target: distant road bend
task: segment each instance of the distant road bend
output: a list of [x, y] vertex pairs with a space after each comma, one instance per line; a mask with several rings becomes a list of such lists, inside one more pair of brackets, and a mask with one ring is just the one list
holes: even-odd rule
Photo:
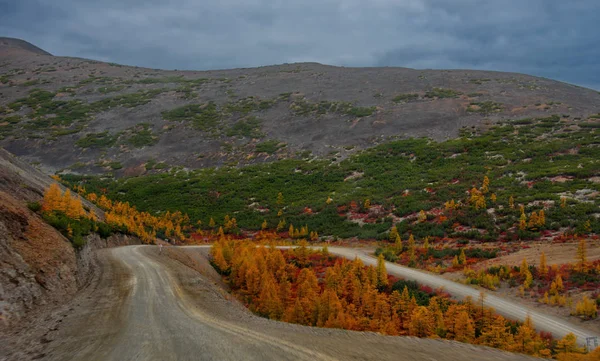
[[[600, 339], [600, 335], [569, 322], [546, 314], [514, 301], [502, 298], [484, 290], [484, 306], [493, 307], [500, 315], [513, 320], [524, 321], [529, 314], [537, 331], [551, 332], [555, 338], [561, 338], [570, 333], [576, 334], [579, 345], [585, 346], [587, 337], [596, 337]], [[409, 280], [413, 280], [436, 289], [441, 288], [460, 301], [470, 295], [475, 302], [480, 296], [480, 290], [455, 282], [433, 274], [392, 263], [386, 261], [386, 269], [389, 274]], [[361, 249], [338, 247], [329, 247], [329, 252], [338, 256], [351, 260], [357, 257], [362, 260], [364, 264], [376, 266], [378, 260]], [[211, 246], [188, 246], [193, 247], [207, 248]]]
[[[575, 334], [580, 345], [585, 345], [586, 337], [600, 337], [599, 335], [564, 320], [549, 315], [513, 301], [502, 298], [486, 291], [485, 293], [484, 304], [488, 307], [492, 307], [501, 315], [510, 319], [524, 321], [529, 314], [537, 331], [543, 331], [552, 333], [555, 338], [561, 338], [570, 333]], [[442, 287], [447, 292], [457, 299], [463, 299], [470, 295], [476, 301], [480, 296], [480, 290], [455, 282], [448, 280], [436, 275], [406, 267], [390, 262], [386, 262], [386, 268], [388, 273], [405, 279], [417, 281], [421, 284], [426, 285], [435, 289]], [[367, 254], [363, 250], [357, 249], [334, 247], [329, 247], [329, 252], [336, 255], [349, 259], [359, 258], [367, 265], [376, 265], [377, 259]]]
[[[484, 304], [488, 307], [492, 307], [501, 315], [512, 320], [524, 321], [529, 314], [537, 331], [550, 332], [556, 338], [561, 338], [572, 332], [577, 338], [577, 342], [584, 347], [587, 337], [600, 337], [598, 334], [559, 318], [551, 316], [514, 301], [499, 297], [487, 291], [483, 291], [485, 295]], [[417, 281], [434, 289], [442, 288], [455, 298], [461, 300], [470, 295], [475, 302], [479, 298], [480, 290], [455, 282], [446, 279], [437, 275], [407, 267], [394, 263], [386, 262], [386, 269], [389, 274], [409, 280]], [[361, 249], [340, 247], [329, 247], [329, 252], [338, 256], [351, 260], [357, 257], [362, 260], [365, 265], [377, 266], [377, 259]], [[211, 246], [188, 246], [192, 247], [207, 248]]]
[[[205, 259], [206, 246], [168, 247], [162, 256], [158, 254], [158, 246], [127, 246], [99, 251], [99, 258], [102, 271], [98, 282], [88, 294], [84, 292], [61, 322], [51, 343], [47, 343], [44, 353], [37, 358], [47, 360], [246, 360], [380, 360], [409, 361], [434, 360], [455, 361], [469, 359], [484, 361], [501, 360], [534, 360], [527, 356], [452, 341], [385, 336], [373, 333], [309, 327], [273, 321], [253, 315], [215, 283], [221, 282]], [[477, 291], [452, 287], [452, 283], [432, 276], [425, 277], [418, 272], [388, 264], [388, 271], [435, 287], [444, 286], [448, 291], [476, 295]], [[530, 312], [539, 328], [556, 326], [555, 332], [582, 332], [560, 321], [552, 323], [536, 313]], [[499, 309], [508, 308], [514, 318], [526, 315], [520, 306], [499, 302], [490, 295], [487, 304]], [[345, 257], [360, 257], [366, 264], [373, 264], [376, 260], [358, 251], [331, 247], [330, 252]], [[202, 269], [186, 267], [182, 259], [204, 265]]]

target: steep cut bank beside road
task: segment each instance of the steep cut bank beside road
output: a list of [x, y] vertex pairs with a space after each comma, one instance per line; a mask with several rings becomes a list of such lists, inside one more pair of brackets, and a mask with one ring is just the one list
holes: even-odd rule
[[[94, 234], [87, 236], [85, 246], [77, 251], [63, 235], [44, 221], [40, 216], [28, 208], [27, 203], [40, 201], [43, 196], [44, 188], [53, 183], [51, 179], [0, 149], [0, 334], [14, 333], [36, 315], [42, 314], [59, 304], [70, 300], [77, 291], [89, 283], [96, 269], [95, 249], [140, 242], [130, 237], [118, 235], [103, 239]], [[103, 215], [98, 209], [96, 214]]]
[[77, 286], [77, 265], [75, 252], [70, 243], [57, 231], [25, 206], [24, 202], [18, 200], [6, 192], [0, 191], [0, 258], [0, 314], [1, 318], [0, 329], [10, 326], [30, 312], [37, 306], [56, 302], [75, 293]]

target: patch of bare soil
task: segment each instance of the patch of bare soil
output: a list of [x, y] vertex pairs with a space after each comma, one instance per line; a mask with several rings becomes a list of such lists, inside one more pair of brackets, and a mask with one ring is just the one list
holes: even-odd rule
[[[546, 256], [547, 265], [570, 263], [575, 262], [577, 251], [578, 243], [528, 243], [529, 248], [524, 249], [507, 255], [481, 262], [471, 268], [476, 269], [483, 269], [491, 266], [502, 265], [517, 266], [526, 258], [528, 265], [538, 265], [540, 260], [541, 253], [544, 252]], [[588, 260], [592, 261], [600, 259], [600, 241], [596, 240], [587, 240]]]
[[[525, 298], [520, 297], [517, 292], [517, 288], [502, 287], [496, 291], [503, 297], [507, 298], [528, 306], [543, 310], [543, 312], [565, 320], [587, 329], [597, 334], [600, 330], [600, 319], [590, 320], [584, 320], [578, 317], [570, 315], [571, 309], [567, 307], [551, 306], [539, 302], [534, 298], [525, 297]], [[579, 298], [576, 294], [573, 298], [577, 301]]]
[[[130, 275], [126, 266], [108, 256], [109, 250], [100, 250], [98, 254], [97, 262], [94, 267], [99, 272], [92, 272], [93, 276], [86, 287], [70, 300], [65, 298], [60, 306], [53, 308], [41, 308], [34, 317], [29, 318], [22, 323], [0, 334], [0, 360], [6, 361], [82, 359], [74, 356], [83, 351], [93, 352], [96, 346], [117, 336], [121, 328], [122, 312], [126, 309], [123, 305], [127, 299], [131, 288], [127, 286], [130, 281]], [[68, 354], [63, 354], [64, 350], [68, 350]], [[86, 342], [81, 342], [82, 337]], [[100, 354], [94, 356], [100, 358]], [[59, 355], [57, 349], [61, 350]]]

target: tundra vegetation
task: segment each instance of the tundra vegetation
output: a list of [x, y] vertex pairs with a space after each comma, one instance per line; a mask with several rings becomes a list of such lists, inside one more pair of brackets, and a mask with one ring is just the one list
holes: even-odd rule
[[[212, 263], [226, 278], [238, 296], [256, 313], [269, 318], [311, 325], [373, 331], [388, 334], [446, 338], [563, 360], [586, 359], [594, 354], [583, 355], [573, 335], [554, 341], [550, 335], [536, 333], [530, 321], [521, 324], [501, 318], [480, 304], [485, 300], [450, 301], [446, 294], [385, 275], [384, 260], [438, 272], [462, 271], [467, 283], [493, 290], [504, 285], [515, 288], [519, 294], [549, 305], [568, 307], [574, 316], [587, 320], [597, 318], [600, 261], [588, 261], [586, 247], [600, 233], [599, 206], [600, 142], [596, 118], [575, 122], [557, 115], [544, 118], [505, 121], [483, 130], [472, 128], [462, 130], [460, 138], [439, 142], [423, 138], [391, 141], [355, 154], [341, 161], [314, 158], [288, 159], [242, 167], [225, 167], [189, 170], [149, 161], [146, 175], [126, 178], [99, 177], [62, 174], [63, 182], [107, 211], [106, 224], [143, 236], [147, 242], [166, 237], [188, 243], [214, 241]], [[522, 249], [530, 242], [578, 243], [577, 263], [548, 266], [541, 257], [539, 265], [497, 266], [475, 271], [472, 267], [478, 262]], [[264, 247], [253, 253], [254, 245], [292, 241], [304, 246], [307, 242], [368, 243], [374, 245], [381, 264], [375, 268], [333, 258], [325, 251], [314, 252], [302, 247], [290, 252]], [[231, 135], [240, 136], [254, 132], [259, 121], [251, 117], [230, 129]], [[208, 124], [205, 107], [182, 112], [180, 119]], [[256, 145], [256, 152], [272, 153], [285, 144], [267, 139]], [[248, 98], [228, 111], [244, 112], [262, 103]], [[299, 104], [299, 111], [317, 112], [321, 109]], [[104, 134], [85, 141], [104, 143]], [[322, 106], [329, 111], [339, 111], [339, 105]], [[429, 96], [443, 97], [453, 95], [440, 91]], [[492, 112], [493, 105], [477, 105]]]

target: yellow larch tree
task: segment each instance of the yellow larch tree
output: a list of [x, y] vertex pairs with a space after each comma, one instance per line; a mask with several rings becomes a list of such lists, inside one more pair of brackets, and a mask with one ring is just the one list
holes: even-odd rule
[[377, 275], [377, 287], [381, 289], [388, 286], [388, 277], [386, 269], [385, 260], [382, 253], [378, 256], [377, 263], [377, 269], [376, 267]]
[[589, 296], [585, 295], [584, 296], [581, 301], [576, 304], [575, 310], [573, 313], [574, 315], [581, 316], [588, 319], [593, 319], [597, 317], [597, 309], [596, 302], [588, 297]]
[[426, 221], [427, 220], [427, 216], [425, 212], [423, 211], [425, 210], [421, 210], [418, 215], [418, 222], [422, 223]]
[[542, 252], [540, 258], [539, 274], [542, 276], [546, 276], [548, 272], [548, 268], [546, 262], [546, 256], [544, 252]]
[[466, 265], [467, 261], [466, 255], [464, 249], [465, 248], [462, 248], [458, 259], [458, 263], [461, 265]]
[[530, 216], [529, 219], [528, 227], [533, 229], [537, 228], [538, 224], [538, 216], [537, 212], [533, 211]]
[[62, 192], [59, 185], [56, 183], [52, 183], [49, 188], [45, 191], [43, 200], [42, 205], [42, 211], [50, 211], [59, 210], [62, 197]]
[[398, 255], [402, 253], [403, 249], [403, 244], [401, 238], [399, 234], [397, 234], [395, 238], [394, 245], [394, 249], [396, 254]]
[[496, 348], [503, 349], [508, 349], [510, 345], [514, 344], [514, 339], [506, 323], [506, 320], [502, 316], [498, 315], [494, 319], [491, 324], [487, 329], [483, 330], [480, 337], [478, 341], [483, 345]]
[[454, 327], [454, 340], [468, 343], [473, 341], [475, 337], [475, 329], [473, 321], [469, 315], [467, 311], [463, 310], [458, 312], [455, 322]]
[[524, 212], [522, 212], [520, 217], [519, 224], [519, 229], [521, 230], [525, 230], [527, 227], [527, 218]]
[[76, 219], [84, 218], [87, 215], [83, 207], [82, 202], [78, 195], [73, 195], [69, 194], [69, 199], [64, 200], [67, 204], [65, 210], [66, 215], [71, 218]]
[[285, 228], [286, 222], [284, 219], [281, 219], [278, 223], [277, 227], [276, 228], [277, 231], [281, 231], [282, 230]]
[[557, 354], [579, 353], [583, 353], [583, 349], [579, 348], [577, 345], [577, 337], [572, 333], [567, 334], [567, 335], [557, 342], [556, 348]]
[[69, 209], [71, 204], [71, 198], [72, 198], [70, 189], [66, 189], [62, 196], [60, 201], [60, 205], [58, 210], [64, 212], [65, 214], [69, 213]]
[[389, 232], [388, 239], [393, 242], [397, 241], [396, 240], [396, 238], [399, 234], [396, 226], [394, 225], [393, 225]]
[[542, 208], [539, 213], [538, 215], [538, 219], [537, 226], [540, 227], [544, 227], [546, 223], [545, 212]]
[[544, 345], [541, 339], [536, 333], [532, 323], [530, 317], [528, 316], [523, 324], [519, 326], [518, 330], [514, 337], [514, 342], [510, 350], [520, 352], [531, 355], [539, 355], [540, 350], [544, 349]]
[[488, 177], [489, 176], [484, 176], [483, 183], [481, 188], [481, 192], [484, 194], [487, 194], [489, 191], [489, 187], [490, 181]]
[[578, 246], [577, 251], [576, 259], [577, 261], [577, 269], [581, 272], [586, 272], [587, 270], [587, 248], [585, 239], [581, 239]]
[[434, 327], [429, 311], [426, 307], [422, 306], [417, 306], [412, 313], [409, 326], [409, 331], [411, 336], [422, 337], [428, 337], [433, 335]]
[[558, 292], [562, 292], [564, 289], [563, 281], [561, 276], [562, 275], [558, 274], [555, 279], [556, 288]]

